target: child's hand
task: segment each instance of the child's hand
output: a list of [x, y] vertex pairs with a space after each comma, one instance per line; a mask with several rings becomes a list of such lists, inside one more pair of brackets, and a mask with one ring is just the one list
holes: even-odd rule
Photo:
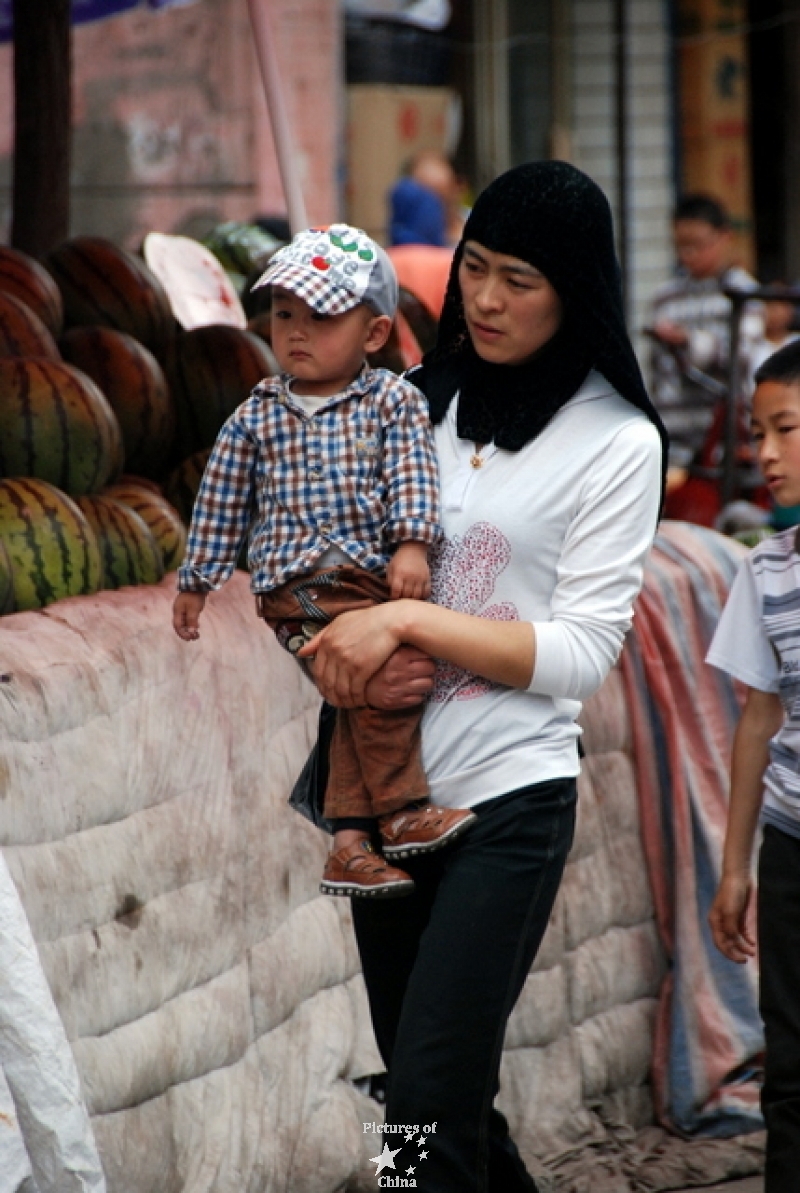
[[175, 599], [173, 606], [173, 628], [180, 638], [185, 641], [192, 641], [199, 638], [199, 621], [206, 599], [206, 594], [197, 592], [179, 592]]
[[682, 325], [666, 320], [662, 320], [656, 324], [652, 330], [656, 338], [669, 345], [677, 347], [684, 347], [688, 342], [688, 334], [686, 330]]
[[716, 947], [730, 960], [743, 963], [756, 954], [756, 946], [752, 927], [748, 922], [752, 891], [752, 882], [749, 875], [723, 875], [709, 914], [709, 924]]
[[392, 599], [408, 598], [413, 599], [426, 599], [431, 592], [430, 571], [427, 558], [428, 550], [427, 544], [420, 542], [404, 542], [398, 547], [387, 568], [387, 579]]

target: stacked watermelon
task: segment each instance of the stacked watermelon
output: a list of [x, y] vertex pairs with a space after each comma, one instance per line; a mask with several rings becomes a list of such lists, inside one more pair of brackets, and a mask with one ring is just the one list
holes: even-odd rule
[[[204, 465], [222, 424], [261, 379], [273, 371], [273, 358], [264, 340], [248, 331], [227, 325], [210, 325], [184, 331], [176, 324], [163, 288], [141, 260], [98, 238], [80, 237], [67, 242], [48, 257], [47, 265], [62, 294], [67, 331], [58, 343], [65, 359], [90, 375], [104, 391], [120, 421], [125, 451], [125, 473], [155, 482], [155, 496], [181, 491], [180, 518], [188, 523]], [[148, 509], [146, 520], [159, 537], [167, 568], [177, 567], [183, 552], [183, 540], [175, 547], [175, 526], [167, 532], [163, 507]], [[139, 503], [130, 506], [144, 518], [146, 498], [140, 493]]]
[[[128, 357], [116, 354], [119, 384], [110, 394], [88, 362], [60, 349], [65, 303], [52, 274], [28, 255], [0, 246], [0, 614], [48, 605], [64, 596], [82, 595], [125, 584], [159, 581], [165, 567], [160, 546], [143, 515], [116, 498], [99, 494], [128, 467], [127, 414], [129, 407], [150, 427], [154, 453], [165, 433], [165, 419], [154, 420], [153, 410], [140, 408], [152, 397], [144, 382], [146, 377], [168, 415], [168, 442], [162, 458], [165, 465], [174, 427], [174, 413], [161, 367], [148, 350], [125, 334]], [[176, 533], [186, 535], [177, 513], [169, 507], [171, 559]], [[103, 502], [103, 513], [113, 513], [113, 530], [93, 515], [96, 503]], [[162, 516], [163, 496], [147, 492]], [[161, 317], [167, 327], [168, 306]]]
[[99, 237], [78, 237], [59, 246], [43, 265], [17, 250], [0, 246], [0, 613], [42, 607], [63, 597], [131, 584], [153, 583], [180, 564], [185, 548], [187, 523], [210, 449], [224, 420], [271, 369], [271, 357], [262, 340], [247, 331], [215, 325], [182, 332], [176, 323], [164, 290], [140, 258]]

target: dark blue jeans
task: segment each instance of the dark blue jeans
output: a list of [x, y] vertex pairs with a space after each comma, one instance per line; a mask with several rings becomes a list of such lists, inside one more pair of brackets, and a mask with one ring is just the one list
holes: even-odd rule
[[768, 825], [765, 829], [759, 859], [758, 892], [758, 917], [760, 968], [760, 1005], [765, 1027], [765, 1078], [762, 1094], [762, 1105], [767, 1131], [765, 1193], [796, 1193], [800, 1186], [800, 840]]
[[507, 1019], [521, 991], [545, 931], [573, 837], [576, 795], [575, 780], [565, 779], [532, 785], [476, 806], [478, 820], [456, 843], [440, 852], [402, 862], [417, 884], [413, 896], [390, 901], [353, 900], [354, 922], [378, 1045], [388, 1070], [387, 1123], [437, 1126], [423, 1144], [428, 1156], [419, 1161], [419, 1144], [405, 1141], [405, 1134], [385, 1135], [392, 1149], [403, 1146], [394, 1163], [398, 1176], [413, 1166], [417, 1187], [432, 1193], [534, 1193], [536, 1188], [508, 1134], [505, 1119], [493, 1106]]

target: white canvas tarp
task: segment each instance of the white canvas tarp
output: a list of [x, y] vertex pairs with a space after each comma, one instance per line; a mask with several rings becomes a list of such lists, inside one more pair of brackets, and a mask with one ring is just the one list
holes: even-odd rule
[[21, 1188], [30, 1193], [105, 1193], [106, 1188], [73, 1056], [43, 971], [29, 924], [4, 858], [0, 854], [0, 1075], [0, 1193], [15, 1193]]

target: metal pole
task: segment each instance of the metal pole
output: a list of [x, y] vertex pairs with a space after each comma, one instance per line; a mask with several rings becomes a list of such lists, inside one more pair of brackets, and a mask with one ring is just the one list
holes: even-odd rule
[[478, 181], [482, 187], [509, 168], [510, 160], [508, 45], [508, 0], [483, 0], [473, 6], [473, 21], [475, 48], [474, 64], [475, 68], [476, 121]]
[[752, 294], [726, 288], [725, 292], [731, 303], [729, 364], [724, 426], [721, 498], [723, 506], [735, 499], [738, 486], [737, 481], [738, 419], [741, 383], [741, 364], [740, 357], [741, 323], [746, 303], [752, 299]]
[[627, 315], [629, 303], [628, 298], [629, 266], [629, 231], [628, 226], [629, 204], [627, 127], [628, 123], [627, 100], [628, 79], [627, 58], [627, 21], [626, 0], [615, 0], [614, 8], [615, 62], [615, 112], [618, 220], [617, 239], [622, 281], [624, 311]]
[[298, 157], [287, 113], [275, 46], [267, 10], [268, 0], [247, 0], [261, 77], [263, 83], [290, 225], [293, 234], [307, 227], [309, 223], [297, 166]]
[[71, 51], [70, 0], [14, 0], [14, 81], [15, 115], [13, 187], [11, 245], [35, 257], [43, 257], [69, 235], [70, 215], [71, 101]]
[[572, 76], [570, 11], [566, 0], [554, 0], [551, 17], [553, 50], [552, 59], [552, 84], [551, 88], [552, 120], [550, 135], [550, 149], [552, 157], [559, 160], [572, 161]]

